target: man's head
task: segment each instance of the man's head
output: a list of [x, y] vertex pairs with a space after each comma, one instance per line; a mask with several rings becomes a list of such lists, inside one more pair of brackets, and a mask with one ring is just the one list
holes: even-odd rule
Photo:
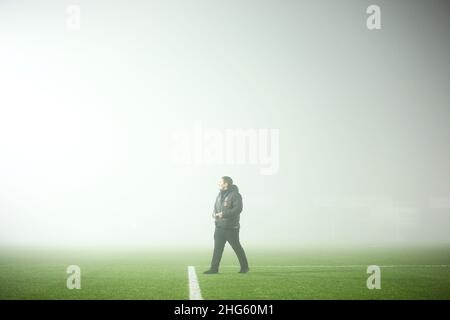
[[218, 185], [219, 185], [220, 190], [226, 190], [233, 185], [233, 179], [227, 176], [223, 176], [219, 181]]

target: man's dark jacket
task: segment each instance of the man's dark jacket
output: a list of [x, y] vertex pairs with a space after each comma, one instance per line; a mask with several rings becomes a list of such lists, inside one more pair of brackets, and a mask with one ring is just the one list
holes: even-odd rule
[[214, 213], [223, 212], [223, 218], [216, 218], [215, 223], [216, 227], [224, 228], [229, 229], [236, 229], [240, 227], [239, 220], [240, 222], [240, 215], [243, 209], [242, 197], [237, 186], [233, 185], [226, 190], [221, 190], [218, 195], [215, 202], [214, 209]]

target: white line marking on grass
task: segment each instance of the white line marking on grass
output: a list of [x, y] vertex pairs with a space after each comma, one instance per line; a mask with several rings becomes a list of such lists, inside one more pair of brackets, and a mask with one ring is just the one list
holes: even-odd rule
[[[365, 265], [258, 265], [256, 266], [251, 264], [250, 268], [366, 268], [369, 264]], [[414, 268], [419, 268], [423, 267], [428, 268], [434, 268], [432, 267], [443, 268], [450, 267], [450, 265], [379, 265], [379, 267], [390, 268], [403, 268], [407, 267]], [[220, 267], [231, 268], [237, 268], [233, 265], [223, 265]]]
[[188, 270], [189, 290], [189, 299], [192, 300], [203, 300], [200, 289], [199, 284], [195, 270], [195, 266], [188, 266]]

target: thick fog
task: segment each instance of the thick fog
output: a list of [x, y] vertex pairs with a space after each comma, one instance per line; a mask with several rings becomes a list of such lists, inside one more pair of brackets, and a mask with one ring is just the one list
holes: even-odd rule
[[[241, 215], [241, 239], [244, 246], [267, 247], [434, 244], [450, 244], [450, 31], [449, 6], [445, 1], [161, 1], [0, 1], [0, 246], [87, 246], [212, 247], [214, 222], [211, 216], [220, 176], [232, 176], [243, 197], [244, 209]], [[381, 28], [369, 30], [367, 9], [372, 4], [379, 5]]]

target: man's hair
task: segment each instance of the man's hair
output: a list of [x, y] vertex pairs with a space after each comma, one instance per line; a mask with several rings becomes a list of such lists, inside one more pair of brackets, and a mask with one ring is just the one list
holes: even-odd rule
[[225, 184], [226, 182], [229, 186], [233, 185], [233, 181], [231, 177], [227, 176], [223, 176], [222, 178], [224, 182]]

